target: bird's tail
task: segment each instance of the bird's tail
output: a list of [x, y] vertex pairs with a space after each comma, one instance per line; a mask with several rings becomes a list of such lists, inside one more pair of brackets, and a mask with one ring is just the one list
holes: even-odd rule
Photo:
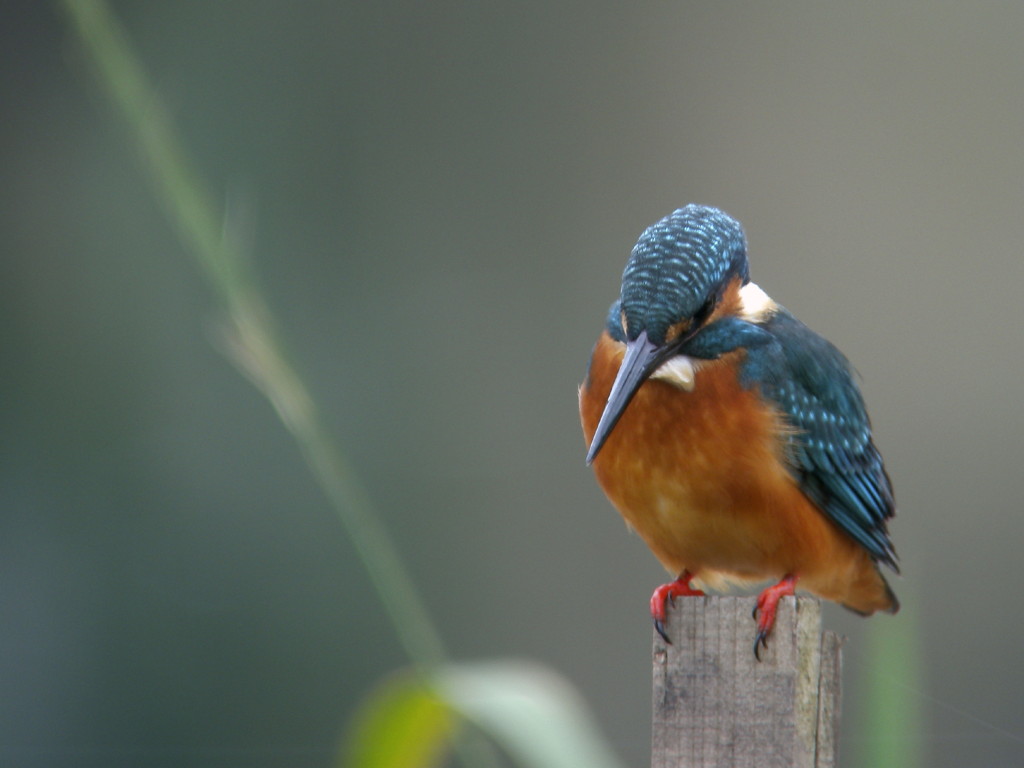
[[876, 564], [872, 563], [872, 567], [863, 569], [860, 576], [850, 586], [848, 594], [841, 602], [846, 608], [859, 614], [867, 616], [879, 611], [895, 614], [900, 608], [899, 602], [891, 587]]

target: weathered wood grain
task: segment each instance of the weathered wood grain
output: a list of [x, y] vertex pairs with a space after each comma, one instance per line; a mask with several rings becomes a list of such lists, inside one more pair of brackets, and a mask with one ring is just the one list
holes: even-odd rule
[[822, 632], [820, 604], [810, 597], [784, 598], [780, 604], [774, 631], [759, 663], [752, 652], [756, 628], [751, 616], [754, 597], [710, 597], [678, 598], [666, 624], [671, 646], [654, 632], [652, 768], [833, 768], [836, 764], [840, 702], [841, 640], [832, 632]]

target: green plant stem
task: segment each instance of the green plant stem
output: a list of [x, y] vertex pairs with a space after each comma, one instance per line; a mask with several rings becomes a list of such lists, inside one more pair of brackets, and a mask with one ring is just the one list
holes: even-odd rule
[[909, 586], [905, 586], [902, 595], [905, 605], [896, 621], [875, 620], [869, 623], [866, 632], [867, 650], [865, 655], [869, 662], [861, 705], [865, 713], [865, 757], [861, 764], [875, 768], [919, 768], [925, 765], [921, 739], [923, 718], [921, 707], [923, 697], [920, 692], [924, 688], [920, 634], [913, 606], [918, 602], [908, 598]]
[[[424, 680], [432, 681], [432, 672], [447, 658], [442, 639], [411, 576], [345, 454], [328, 434], [306, 387], [288, 361], [238, 240], [232, 237], [199, 174], [194, 170], [154, 89], [150, 85], [125, 33], [104, 0], [58, 0], [110, 97], [127, 122], [155, 190], [170, 219], [224, 307], [228, 320], [227, 346], [230, 356], [270, 401], [292, 435], [338, 518], [342, 522], [389, 618], [405, 653]], [[456, 735], [455, 748], [462, 764], [494, 768], [502, 764], [493, 746], [472, 727]]]
[[407, 656], [424, 675], [446, 658], [442, 640], [410, 575], [345, 455], [326, 432], [306, 387], [286, 359], [241, 248], [234, 239], [226, 235], [218, 209], [198, 173], [192, 167], [161, 104], [119, 23], [103, 0], [59, 0], [98, 74], [98, 78], [127, 122], [156, 191], [176, 228], [225, 308], [229, 321], [229, 347], [235, 360], [269, 398], [299, 446], [337, 516], [344, 525], [390, 619]]

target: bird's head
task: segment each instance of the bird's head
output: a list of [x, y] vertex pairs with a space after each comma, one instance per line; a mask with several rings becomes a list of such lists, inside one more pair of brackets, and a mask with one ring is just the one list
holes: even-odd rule
[[728, 288], [738, 289], [750, 283], [744, 232], [739, 223], [718, 209], [692, 204], [674, 212], [646, 229], [634, 247], [623, 274], [620, 298], [613, 304], [609, 314], [607, 329], [613, 339], [625, 345], [625, 354], [589, 450], [587, 462], [592, 462], [632, 398], [644, 381], [668, 361], [686, 354], [686, 347], [717, 313]]

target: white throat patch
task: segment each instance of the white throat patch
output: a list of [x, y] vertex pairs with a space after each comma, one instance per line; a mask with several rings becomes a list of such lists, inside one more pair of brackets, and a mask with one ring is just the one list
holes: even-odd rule
[[652, 374], [650, 378], [661, 380], [678, 387], [688, 392], [692, 392], [695, 387], [695, 374], [700, 362], [684, 355], [679, 355], [669, 359], [664, 363]]

